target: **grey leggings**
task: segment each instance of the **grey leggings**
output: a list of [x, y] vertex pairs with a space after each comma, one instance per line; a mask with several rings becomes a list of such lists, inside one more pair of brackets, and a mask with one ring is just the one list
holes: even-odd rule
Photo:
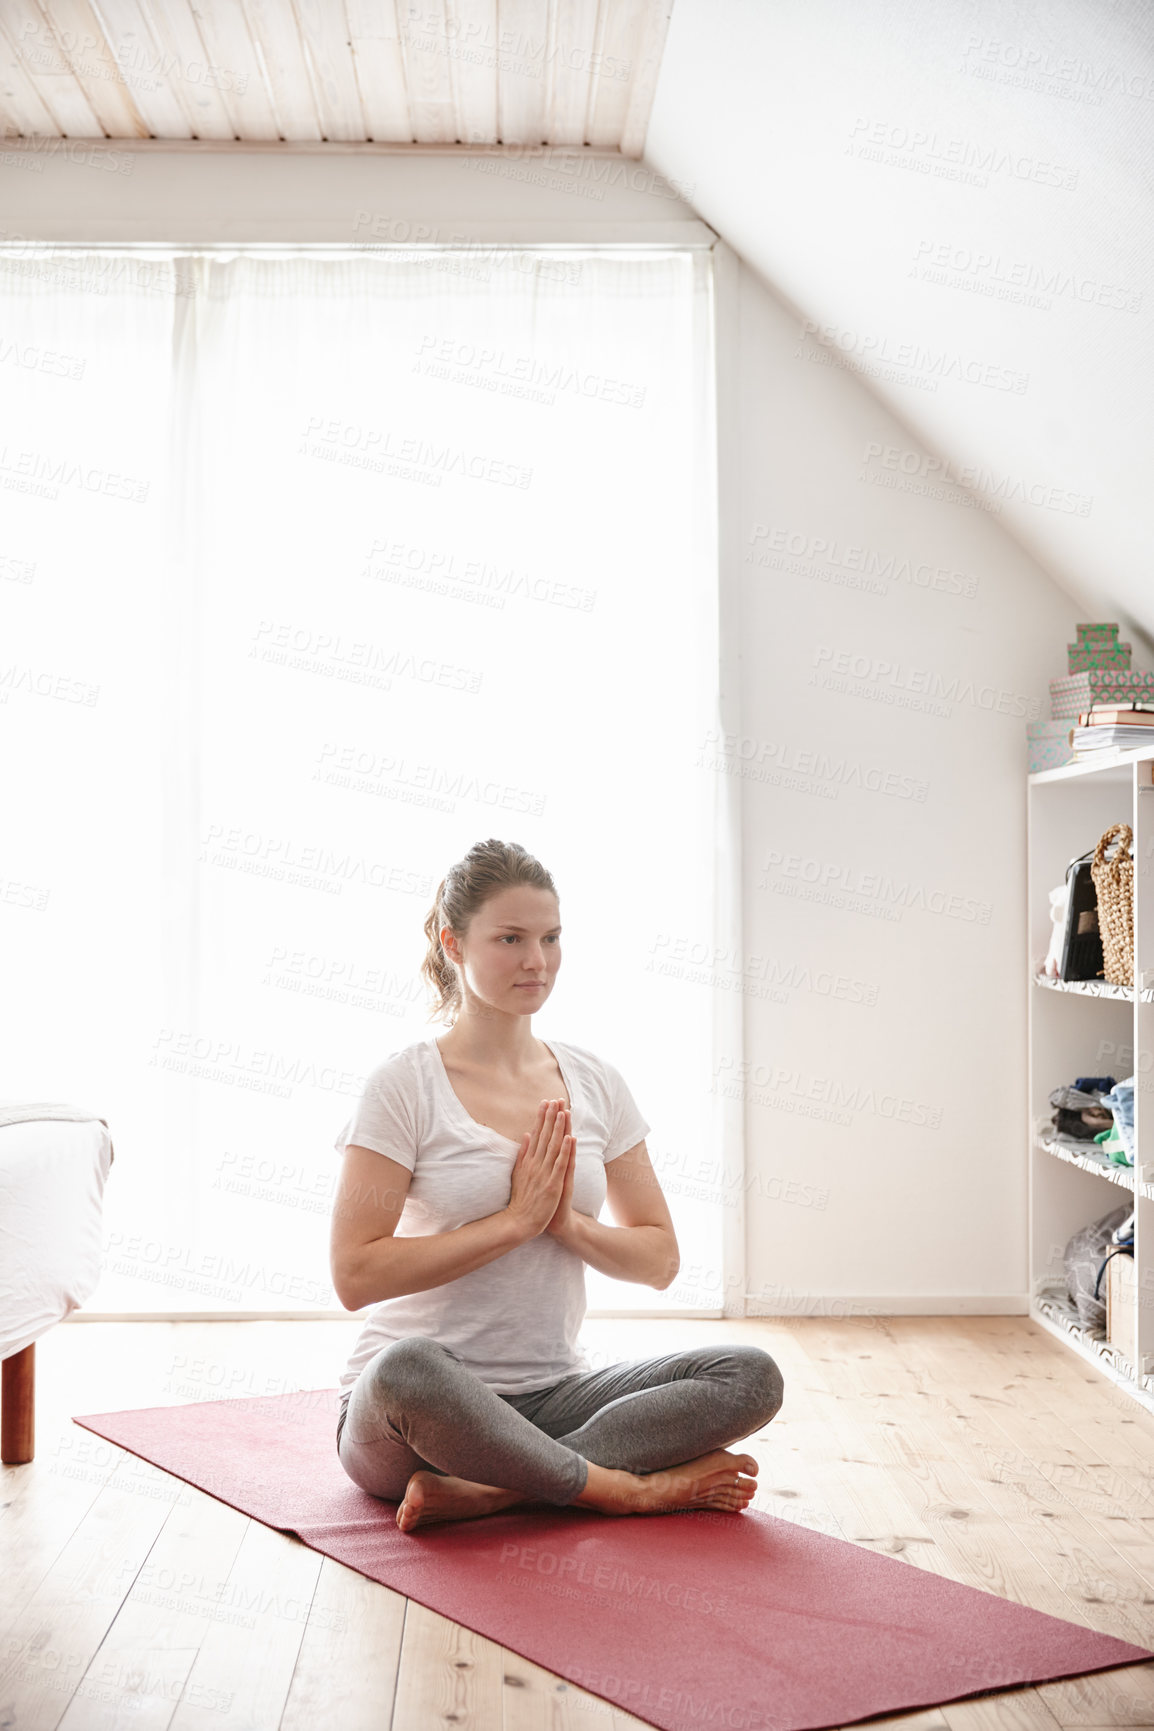
[[468, 1369], [456, 1352], [425, 1336], [408, 1336], [383, 1348], [364, 1365], [337, 1420], [337, 1453], [344, 1470], [359, 1487], [378, 1497], [399, 1503], [412, 1472], [423, 1469], [523, 1492], [525, 1498], [566, 1506], [585, 1490], [589, 1462], [642, 1474], [673, 1466], [748, 1436], [775, 1417], [783, 1400], [783, 1377], [774, 1359], [760, 1347], [738, 1344], [704, 1347], [567, 1375], [554, 1383], [522, 1394], [499, 1394]]

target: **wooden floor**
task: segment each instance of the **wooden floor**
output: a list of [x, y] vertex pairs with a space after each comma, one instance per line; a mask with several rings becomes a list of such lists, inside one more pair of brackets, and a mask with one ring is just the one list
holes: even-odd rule
[[[37, 1458], [26, 1466], [3, 1468], [0, 1523], [0, 1729], [10, 1731], [312, 1731], [322, 1721], [353, 1731], [622, 1731], [645, 1723], [129, 1455], [70, 1422], [70, 1414], [334, 1386], [360, 1324], [348, 1323], [64, 1324], [38, 1343]], [[770, 1350], [785, 1374], [785, 1405], [770, 1427], [740, 1445], [761, 1462], [754, 1508], [879, 1551], [910, 1565], [1154, 1648], [1154, 1418], [1041, 1328], [1022, 1317], [805, 1319], [729, 1322], [586, 1321], [585, 1340], [613, 1358], [646, 1356], [712, 1341], [749, 1340]], [[1093, 1731], [1097, 1727], [1154, 1727], [1153, 1662], [868, 1722], [918, 1731]]]

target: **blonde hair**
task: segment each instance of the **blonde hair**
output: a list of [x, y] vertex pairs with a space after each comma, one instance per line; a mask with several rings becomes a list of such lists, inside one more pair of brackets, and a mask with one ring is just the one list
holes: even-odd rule
[[465, 937], [472, 919], [487, 899], [501, 890], [523, 884], [557, 893], [551, 874], [519, 844], [491, 839], [475, 844], [462, 859], [450, 867], [437, 890], [435, 901], [423, 925], [430, 946], [420, 970], [432, 989], [433, 1001], [427, 1020], [443, 1020], [451, 1026], [464, 1003], [457, 968], [445, 952], [440, 937], [441, 928], [448, 926], [460, 942]]

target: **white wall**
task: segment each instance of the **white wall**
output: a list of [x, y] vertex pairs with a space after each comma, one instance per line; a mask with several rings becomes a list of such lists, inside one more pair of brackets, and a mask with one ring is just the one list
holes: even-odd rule
[[208, 144], [121, 144], [117, 141], [39, 140], [0, 149], [0, 247], [39, 241], [226, 244], [230, 241], [397, 245], [497, 239], [535, 243], [609, 241], [709, 243], [710, 233], [657, 170], [608, 152], [526, 147], [513, 152], [377, 146], [353, 148], [280, 145], [234, 148]]
[[[1025, 903], [1024, 696], [1047, 702], [1077, 620], [1119, 619], [1138, 665], [1154, 668], [1149, 409], [1154, 293], [1149, 163], [1154, 142], [1154, 16], [1144, 1], [895, 5], [886, 0], [676, 0], [644, 153], [744, 259], [735, 349], [740, 437], [723, 484], [732, 637], [742, 658], [741, 729], [763, 762], [727, 765], [745, 776], [745, 961], [840, 970], [877, 997], [872, 1007], [795, 986], [778, 1002], [746, 991], [745, 1060], [765, 1066], [747, 1084], [747, 1266], [751, 1308], [800, 1310], [841, 1295], [868, 1308], [958, 1308], [970, 1294], [1023, 1309], [1026, 1284]], [[880, 595], [835, 582], [831, 555], [784, 565], [756, 524], [912, 562]], [[800, 900], [803, 868], [851, 882], [871, 873], [958, 900], [953, 914], [911, 907], [894, 922], [879, 918], [878, 900]], [[933, 1123], [897, 1123], [875, 1108], [833, 1122], [805, 1092], [873, 1084]], [[799, 773], [799, 753], [816, 750], [895, 779], [888, 794]], [[843, 691], [812, 683], [838, 654], [896, 668]], [[944, 716], [910, 706], [922, 684], [973, 682]], [[973, 594], [918, 586], [917, 571], [962, 572]], [[966, 903], [989, 905], [989, 924], [965, 919]], [[768, 852], [790, 859], [761, 884]], [[925, 785], [924, 801], [901, 795], [905, 778]]]
[[737, 269], [738, 446], [728, 508], [727, 572], [742, 664], [741, 737], [715, 756], [718, 772], [740, 777], [744, 800], [747, 1162], [747, 1309], [756, 1315], [839, 1307], [901, 1312], [1025, 1310], [1026, 1282], [1026, 914], [1024, 897], [1026, 710], [1048, 717], [1048, 680], [1062, 674], [1080, 610], [1004, 531], [990, 511], [936, 496], [933, 483], [886, 467], [887, 450], [924, 454], [916, 441], [821, 344], [803, 337], [803, 320], [746, 268]]
[[1146, 1], [921, 0], [916, 6], [877, 0], [675, 0], [646, 145], [646, 162], [691, 187], [691, 202], [743, 257], [855, 358], [876, 393], [958, 471], [970, 469], [984, 498], [1004, 501], [1002, 521], [1082, 602], [1084, 618], [1134, 618], [1154, 633], [1149, 384], [1154, 364], [1151, 158], [1154, 153], [1154, 12]]

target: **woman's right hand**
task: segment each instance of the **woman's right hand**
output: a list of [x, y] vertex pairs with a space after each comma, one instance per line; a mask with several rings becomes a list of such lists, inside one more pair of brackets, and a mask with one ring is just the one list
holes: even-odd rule
[[570, 1113], [562, 1101], [544, 1099], [540, 1104], [535, 1129], [523, 1137], [512, 1171], [508, 1211], [518, 1222], [527, 1239], [542, 1232], [555, 1213], [563, 1191], [572, 1140], [569, 1130]]

